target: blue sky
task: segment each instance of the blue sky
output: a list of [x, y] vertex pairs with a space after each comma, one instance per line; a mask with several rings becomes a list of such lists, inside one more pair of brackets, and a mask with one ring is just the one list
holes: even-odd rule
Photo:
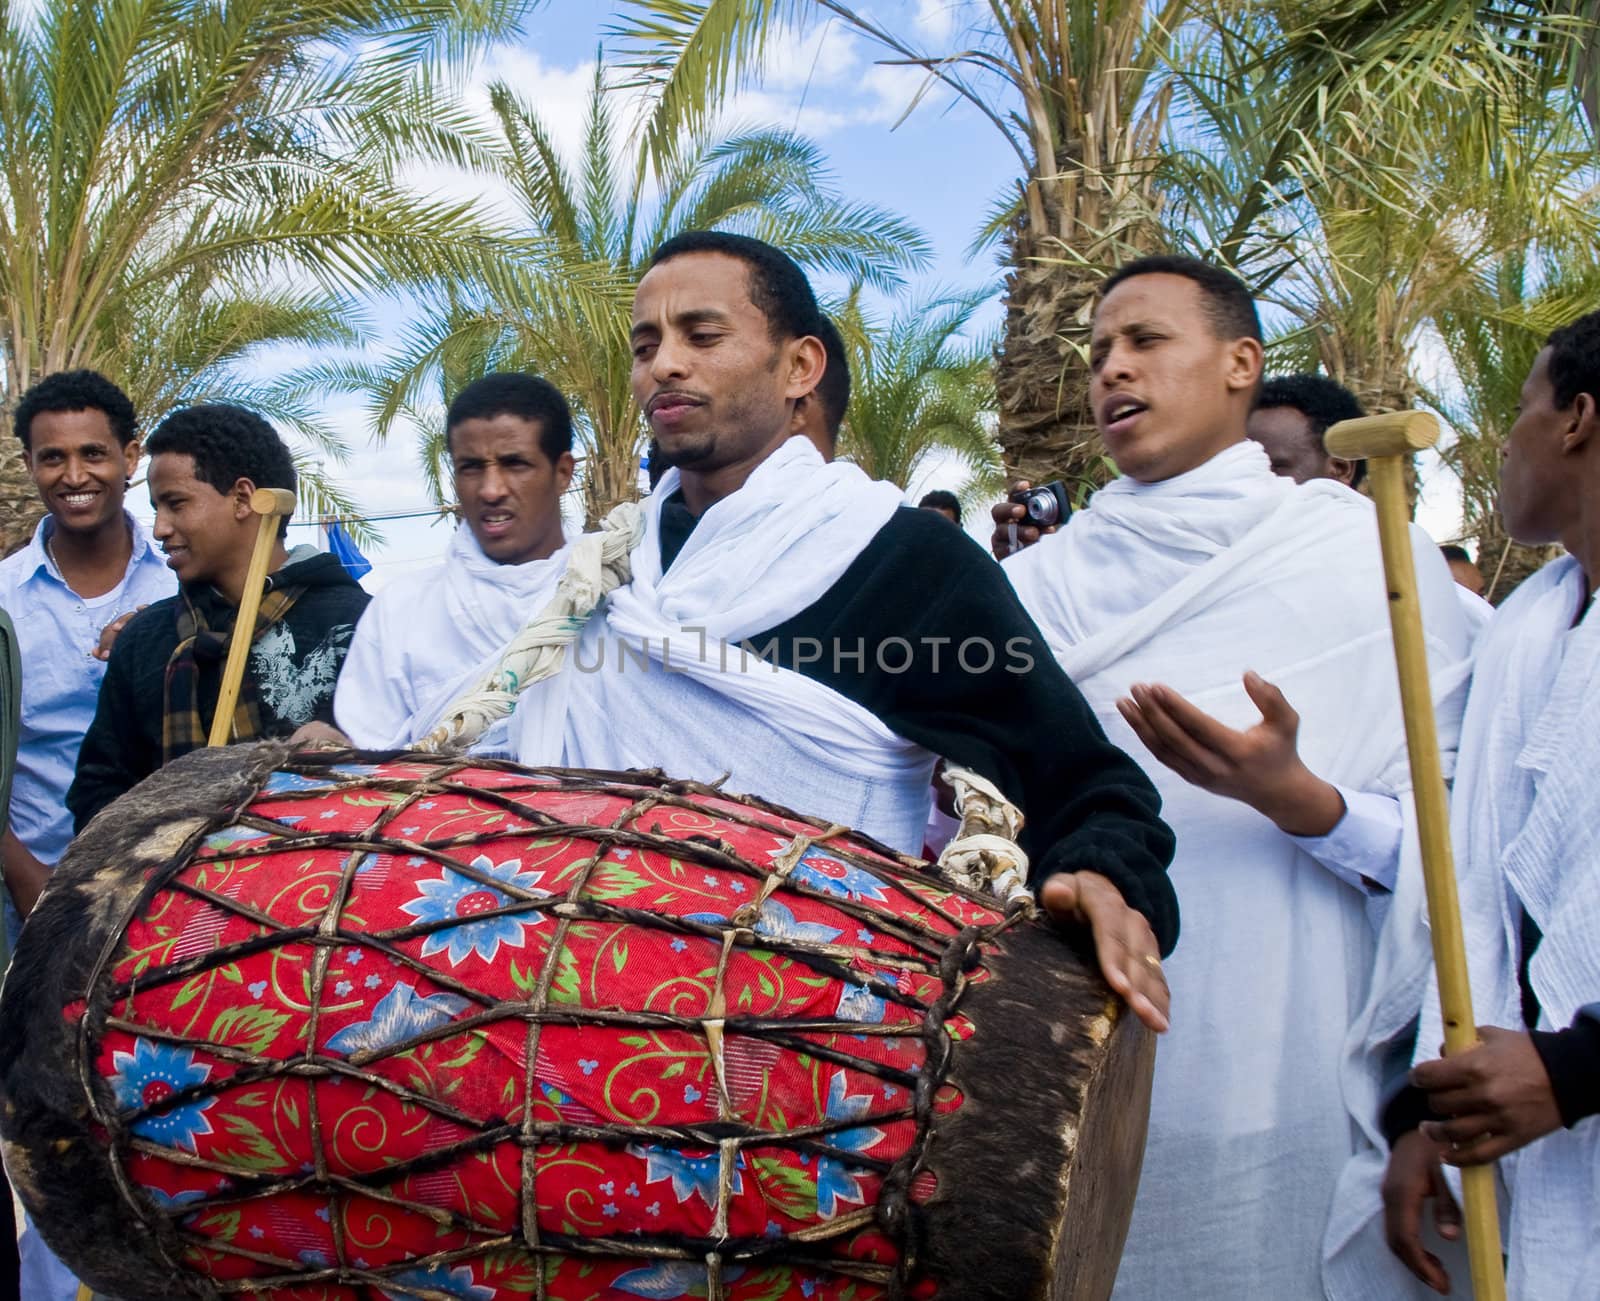
[[[845, 197], [889, 207], [924, 230], [934, 251], [931, 264], [907, 288], [910, 295], [933, 288], [992, 289], [995, 301], [982, 323], [998, 326], [1000, 275], [992, 249], [969, 258], [968, 248], [996, 198], [1017, 174], [1016, 157], [982, 114], [945, 94], [930, 94], [901, 122], [924, 80], [918, 71], [881, 65], [882, 51], [832, 21], [785, 39], [758, 83], [724, 107], [727, 126], [784, 126], [811, 137], [828, 155], [836, 187]], [[597, 48], [620, 5], [590, 0], [550, 0], [525, 22], [522, 38], [488, 54], [467, 91], [469, 101], [486, 107], [485, 85], [502, 78], [535, 104], [562, 148], [576, 151]], [[368, 514], [412, 510], [427, 505], [415, 454], [400, 438], [381, 448], [370, 447], [358, 402], [335, 397], [329, 414], [361, 450], [339, 477]], [[963, 0], [875, 0], [863, 8], [896, 31], [939, 50], [960, 36], [955, 19]], [[413, 521], [384, 523], [386, 543], [371, 553], [378, 570], [370, 586], [440, 556], [448, 539], [446, 527]], [[958, 486], [963, 474], [955, 466], [941, 466], [914, 488]], [[385, 303], [382, 317], [393, 327], [395, 305]], [[312, 530], [295, 528], [296, 541], [312, 541]], [[823, 289], [842, 288], [822, 280]]]

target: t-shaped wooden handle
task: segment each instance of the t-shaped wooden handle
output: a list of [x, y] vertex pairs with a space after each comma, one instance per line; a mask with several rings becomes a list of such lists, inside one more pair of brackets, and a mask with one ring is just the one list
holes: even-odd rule
[[1435, 445], [1439, 431], [1438, 420], [1432, 413], [1423, 411], [1406, 411], [1380, 414], [1337, 422], [1327, 430], [1323, 440], [1326, 451], [1332, 456], [1347, 460], [1360, 460], [1388, 456], [1405, 456]]
[[[1448, 804], [1442, 771], [1410, 532], [1411, 512], [1404, 481], [1404, 465], [1411, 455], [1436, 443], [1439, 423], [1431, 412], [1409, 411], [1382, 414], [1340, 422], [1327, 429], [1323, 444], [1330, 455], [1349, 460], [1367, 460], [1379, 530], [1410, 765], [1432, 945], [1437, 974], [1446, 1054], [1469, 1051], [1477, 1042], [1450, 835]], [[1477, 1301], [1504, 1301], [1505, 1285], [1493, 1166], [1481, 1165], [1461, 1169], [1468, 1256]]]

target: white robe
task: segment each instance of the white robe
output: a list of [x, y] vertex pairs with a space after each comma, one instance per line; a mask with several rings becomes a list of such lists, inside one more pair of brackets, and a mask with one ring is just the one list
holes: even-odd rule
[[875, 715], [819, 682], [742, 651], [740, 642], [777, 627], [827, 593], [903, 502], [899, 488], [870, 480], [852, 464], [825, 464], [807, 438], [795, 436], [759, 465], [741, 489], [709, 507], [666, 574], [660, 564], [660, 511], [680, 481], [670, 470], [645, 505], [645, 535], [632, 554], [632, 581], [610, 594], [557, 676], [524, 694], [511, 723], [520, 761], [597, 768], [661, 767], [673, 777], [715, 782], [726, 775], [726, 787], [858, 828], [908, 853], [918, 853], [928, 812], [934, 755], [891, 732]]
[[[1339, 484], [1276, 478], [1258, 444], [1233, 445], [1191, 473], [1150, 486], [1123, 478], [1102, 489], [1062, 532], [1007, 561], [1004, 569], [1112, 739], [1140, 761], [1159, 790], [1178, 845], [1170, 875], [1179, 898], [1182, 932], [1165, 970], [1173, 995], [1172, 1029], [1160, 1042], [1143, 1175], [1116, 1291], [1117, 1298], [1268, 1298], [1292, 1301], [1321, 1295], [1321, 1247], [1340, 1171], [1360, 1153], [1375, 1151], [1380, 1048], [1415, 1015], [1428, 968], [1408, 769], [1375, 521], [1370, 503]], [[1113, 705], [1136, 682], [1163, 682], [1229, 726], [1246, 728], [1260, 720], [1240, 681], [1251, 668], [1281, 688], [1300, 716], [1299, 753], [1313, 772], [1341, 786], [1399, 797], [1407, 821], [1395, 896], [1375, 942], [1363, 895], [1315, 862], [1270, 821], [1241, 803], [1194, 788], [1151, 757]], [[1470, 638], [1443, 559], [1419, 533], [1414, 540], [1444, 745], [1453, 750]]]
[[547, 605], [566, 566], [567, 547], [547, 558], [516, 565], [499, 564], [486, 557], [465, 525], [458, 528], [442, 563], [394, 580], [378, 592], [358, 623], [335, 693], [335, 717], [340, 728], [360, 747], [374, 749], [406, 747], [426, 736], [458, 697], [498, 662], [502, 651], [532, 615]]
[[[1577, 628], [1571, 622], [1588, 597], [1578, 561], [1564, 556], [1526, 581], [1501, 607], [1481, 640], [1463, 731], [1452, 815], [1452, 830], [1476, 1022], [1519, 1030], [1523, 1023], [1517, 968], [1524, 908], [1543, 933], [1528, 973], [1541, 1009], [1540, 1029], [1563, 1029], [1581, 1008], [1600, 1001], [1600, 615], [1592, 607]], [[1540, 1139], [1500, 1162], [1510, 1194], [1507, 1252], [1509, 1301], [1591, 1301], [1600, 1296], [1600, 1116]], [[1417, 1060], [1433, 1059], [1443, 1038], [1435, 983], [1424, 1005]]]

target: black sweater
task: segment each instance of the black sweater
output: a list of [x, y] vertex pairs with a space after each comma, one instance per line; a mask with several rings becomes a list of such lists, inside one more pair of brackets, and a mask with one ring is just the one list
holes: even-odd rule
[[[65, 799], [78, 832], [103, 808], [161, 766], [167, 664], [179, 642], [177, 620], [183, 609], [183, 596], [175, 596], [148, 606], [131, 620], [116, 639], [98, 697], [96, 713], [81, 747], [74, 780]], [[356, 624], [370, 598], [331, 555], [317, 551], [303, 558], [297, 554], [268, 580], [268, 588], [302, 584], [308, 587], [280, 621], [257, 636], [245, 672], [254, 680], [264, 738], [286, 736], [311, 719], [333, 723], [333, 690]], [[200, 665], [197, 698], [203, 723], [209, 726], [220, 691], [222, 668], [221, 660]], [[189, 593], [205, 609], [212, 628], [228, 628], [232, 609], [215, 590], [205, 587]]]
[[[992, 780], [1027, 816], [1020, 844], [1029, 853], [1034, 887], [1054, 872], [1095, 871], [1114, 881], [1129, 904], [1148, 918], [1164, 954], [1170, 951], [1179, 933], [1176, 897], [1166, 873], [1174, 848], [1174, 835], [1159, 816], [1159, 794], [1135, 762], [1108, 740], [1085, 700], [1063, 672], [998, 566], [959, 529], [934, 511], [899, 509], [823, 597], [777, 627], [746, 639], [752, 650], [829, 687], [871, 712], [898, 735]], [[662, 506], [662, 570], [669, 568], [698, 522], [677, 493]]]

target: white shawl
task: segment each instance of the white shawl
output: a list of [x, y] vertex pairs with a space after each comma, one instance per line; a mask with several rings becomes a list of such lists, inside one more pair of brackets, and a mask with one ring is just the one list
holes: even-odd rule
[[[1600, 617], [1593, 608], [1575, 629], [1571, 622], [1588, 595], [1579, 563], [1566, 556], [1529, 578], [1498, 612], [1482, 638], [1464, 725], [1451, 819], [1476, 1021], [1513, 1029], [1522, 1027], [1517, 965], [1524, 908], [1544, 934], [1530, 967], [1530, 979], [1542, 1011], [1540, 1029], [1565, 1029], [1580, 1008], [1600, 1001]], [[1513, 1301], [1590, 1301], [1600, 1294], [1600, 1118], [1592, 1117], [1531, 1144], [1500, 1163], [1510, 1194], [1508, 1292]], [[1443, 1037], [1435, 983], [1430, 983], [1418, 1045], [1417, 1060], [1432, 1059]]]
[[861, 829], [914, 853], [927, 815], [933, 755], [894, 734], [875, 716], [830, 688], [743, 650], [739, 642], [776, 627], [816, 602], [841, 576], [903, 502], [898, 487], [870, 480], [852, 464], [825, 464], [807, 439], [795, 436], [758, 467], [741, 489], [709, 507], [666, 574], [660, 564], [660, 510], [679, 485], [677, 471], [669, 471], [645, 506], [645, 534], [632, 556], [633, 581], [612, 593], [557, 677], [523, 696], [512, 724], [521, 761], [599, 768], [660, 767], [675, 777], [712, 781], [727, 773], [727, 789], [754, 794]]
[[[1330, 481], [1297, 486], [1275, 475], [1258, 445], [1241, 442], [1186, 475], [1148, 486], [1125, 478], [1104, 487], [1062, 532], [1007, 561], [1004, 569], [1113, 740], [1142, 762], [1179, 840], [1171, 875], [1180, 903], [1182, 939], [1165, 969], [1173, 992], [1173, 1028], [1160, 1045], [1144, 1173], [1116, 1293], [1119, 1298], [1310, 1297], [1320, 1295], [1321, 1246], [1340, 1172], [1359, 1152], [1375, 1153], [1380, 1048], [1416, 1014], [1428, 966], [1407, 764], [1375, 520], [1369, 501]], [[1400, 796], [1407, 828], [1395, 895], [1376, 945], [1363, 900], [1253, 809], [1191, 786], [1152, 758], [1113, 707], [1134, 682], [1164, 682], [1231, 727], [1260, 721], [1240, 682], [1249, 668], [1278, 685], [1301, 716], [1299, 751], [1313, 772], [1345, 787]], [[1415, 537], [1443, 744], [1453, 752], [1470, 638], [1447, 570], [1433, 545]]]
[[499, 564], [486, 557], [465, 525], [456, 530], [443, 563], [393, 581], [378, 592], [361, 618], [340, 675], [335, 697], [335, 717], [341, 729], [363, 748], [382, 749], [409, 745], [427, 735], [447, 708], [497, 662], [502, 651], [530, 617], [550, 600], [566, 565], [567, 547], [548, 558], [517, 565]]

